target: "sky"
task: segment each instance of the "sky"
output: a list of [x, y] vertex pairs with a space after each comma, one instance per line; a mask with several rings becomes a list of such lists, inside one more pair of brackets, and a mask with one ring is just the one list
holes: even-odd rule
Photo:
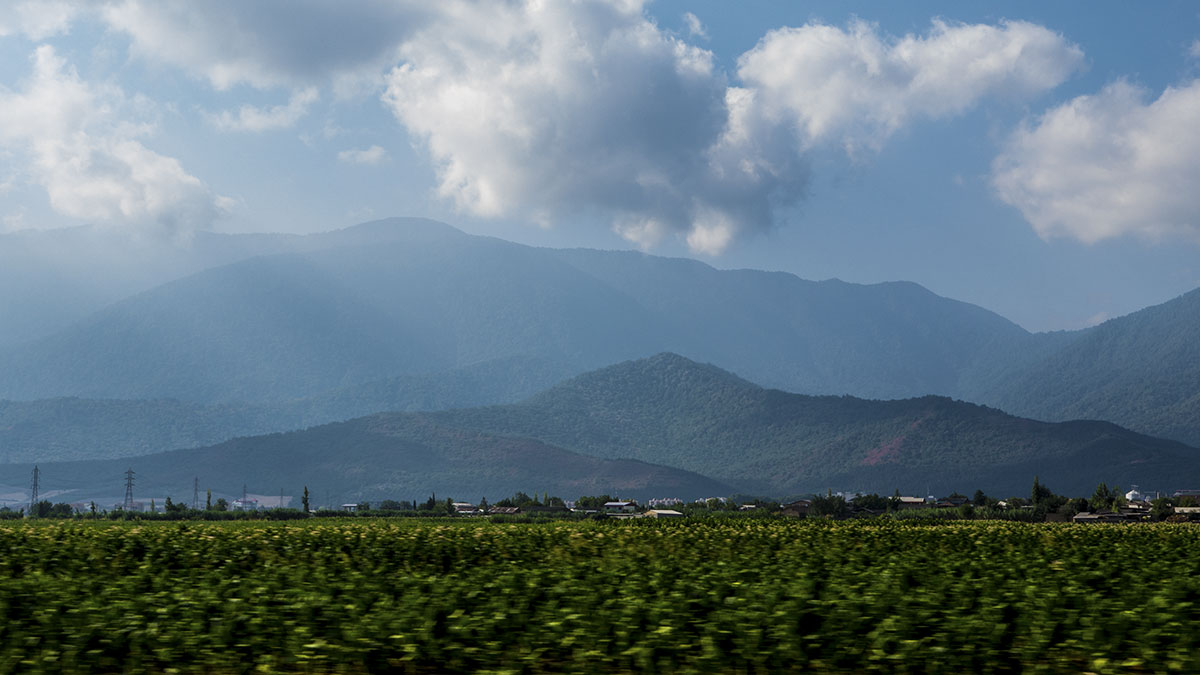
[[720, 268], [759, 268], [864, 283], [909, 279], [942, 295], [982, 305], [1032, 330], [1076, 329], [1165, 301], [1200, 285], [1200, 8], [1189, 2], [943, 3], [591, 1], [445, 2], [269, 0], [34, 2], [0, 2], [0, 232], [88, 225], [169, 235], [185, 246], [190, 231], [315, 233], [388, 216], [426, 216], [474, 232], [541, 246], [629, 249], [696, 258]]

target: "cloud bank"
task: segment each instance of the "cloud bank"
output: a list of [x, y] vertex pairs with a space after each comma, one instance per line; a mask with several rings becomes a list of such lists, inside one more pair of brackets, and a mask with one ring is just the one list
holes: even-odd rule
[[1147, 102], [1147, 92], [1122, 80], [1110, 85], [1096, 95], [1081, 96], [1052, 109], [1013, 134], [993, 168], [993, 184], [1001, 199], [1017, 208], [1042, 238], [1071, 237], [1090, 243], [1127, 234], [1154, 241], [1178, 237], [1200, 241], [1200, 129], [1200, 79], [1183, 86], [1166, 89], [1156, 100]]
[[362, 0], [344, 3], [321, 0], [203, 0], [122, 0], [104, 7], [103, 16], [110, 28], [130, 36], [132, 54], [150, 63], [177, 66], [223, 91], [241, 83], [262, 89], [279, 86], [301, 89], [318, 83], [352, 86], [357, 78], [380, 73], [395, 62], [395, 49], [437, 4], [388, 0]]
[[34, 52], [32, 73], [22, 91], [0, 90], [0, 146], [28, 157], [27, 175], [47, 191], [51, 207], [57, 212], [86, 221], [155, 226], [177, 231], [206, 227], [223, 214], [228, 201], [212, 193], [200, 180], [186, 172], [177, 160], [153, 152], [137, 139], [150, 131], [152, 124], [130, 122], [140, 101], [127, 99], [119, 88], [85, 83], [48, 44]]
[[880, 147], [887, 137], [917, 119], [934, 119], [962, 113], [987, 96], [1025, 96], [1057, 86], [1083, 64], [1081, 50], [1045, 28], [1020, 21], [995, 26], [934, 23], [928, 35], [890, 38], [862, 21], [845, 29], [818, 24], [772, 31], [738, 60], [738, 87], [714, 67], [712, 54], [661, 30], [645, 16], [640, 3], [523, 3], [462, 6], [415, 33], [399, 52], [404, 63], [390, 73], [384, 99], [399, 121], [425, 143], [438, 168], [439, 193], [467, 212], [483, 217], [514, 216], [550, 223], [585, 213], [605, 214], [620, 234], [648, 248], [668, 234], [680, 234], [694, 251], [718, 254], [740, 233], [770, 228], [777, 208], [800, 197], [807, 183], [804, 152], [820, 142], [839, 142], [852, 152]]
[[[722, 72], [711, 52], [688, 42], [707, 39], [707, 31], [696, 14], [685, 13], [682, 35], [661, 29], [648, 15], [641, 0], [580, 0], [574, 2], [365, 0], [338, 4], [322, 0], [113, 0], [84, 7], [113, 33], [128, 36], [130, 55], [152, 67], [177, 68], [223, 92], [241, 86], [288, 92], [286, 104], [251, 106], [202, 115], [220, 130], [253, 133], [293, 127], [329, 88], [337, 97], [375, 95], [434, 162], [438, 194], [463, 212], [486, 218], [525, 218], [544, 225], [601, 220], [630, 241], [649, 249], [664, 238], [680, 238], [695, 252], [719, 254], [740, 236], [772, 229], [782, 207], [803, 198], [809, 182], [808, 153], [821, 146], [840, 147], [856, 158], [882, 149], [890, 137], [917, 123], [963, 114], [987, 99], [1021, 99], [1054, 88], [1083, 66], [1083, 52], [1057, 33], [1025, 21], [1001, 21], [995, 25], [933, 21], [926, 33], [894, 36], [856, 20], [845, 26], [811, 23], [770, 32], [738, 59], [734, 73]], [[68, 83], [100, 105], [92, 114], [50, 111], [50, 118], [63, 120], [41, 136], [58, 138], [57, 148], [1, 130], [7, 146], [20, 146], [37, 159], [32, 170], [63, 214], [87, 213], [89, 218], [169, 219], [170, 205], [188, 205], [189, 220], [210, 221], [223, 203], [175, 160], [151, 152], [138, 140], [146, 131], [119, 127], [106, 103], [130, 107], [113, 88], [84, 83], [61, 65], [53, 74], [40, 73], [30, 87]], [[62, 2], [20, 3], [0, 12], [0, 34], [17, 32], [39, 37], [69, 31], [72, 18], [83, 10]], [[1019, 177], [1002, 178], [997, 168], [997, 186], [1003, 198], [1042, 223], [1061, 220], [1025, 203], [1040, 190]], [[1037, 159], [1016, 138], [1001, 163], [1004, 176]], [[375, 164], [387, 158], [381, 147], [345, 150], [336, 155], [341, 163]], [[19, 118], [31, 90], [6, 96], [17, 108], [0, 114]]]

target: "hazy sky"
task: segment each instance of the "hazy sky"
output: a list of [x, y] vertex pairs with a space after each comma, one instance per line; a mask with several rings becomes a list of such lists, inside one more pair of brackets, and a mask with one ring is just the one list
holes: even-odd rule
[[424, 215], [473, 231], [540, 245], [626, 248], [697, 257], [719, 267], [756, 267], [858, 282], [911, 279], [938, 293], [986, 306], [1034, 330], [1082, 327], [1200, 287], [1200, 9], [1194, 3], [1060, 2], [1007, 3], [825, 2], [326, 2], [271, 0], [59, 2], [0, 3], [0, 232], [90, 224], [132, 229], [312, 232], [392, 215]]

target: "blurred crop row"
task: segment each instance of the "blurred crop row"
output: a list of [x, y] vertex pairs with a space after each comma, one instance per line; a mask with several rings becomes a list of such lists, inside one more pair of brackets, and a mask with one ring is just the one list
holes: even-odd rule
[[1093, 525], [970, 522], [711, 520], [689, 518], [670, 521], [503, 523], [422, 520], [199, 523], [40, 522], [0, 524], [0, 672], [621, 672], [779, 672], [783, 671], [980, 672], [1198, 672], [1200, 660], [1200, 527], [1167, 524]]

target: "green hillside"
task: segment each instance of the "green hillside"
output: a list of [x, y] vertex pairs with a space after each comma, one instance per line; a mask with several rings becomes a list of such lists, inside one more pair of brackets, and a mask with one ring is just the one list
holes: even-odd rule
[[[630, 459], [610, 460], [581, 455], [536, 440], [506, 437], [442, 426], [424, 414], [391, 414], [320, 426], [308, 430], [231, 440], [211, 447], [114, 460], [41, 464], [43, 491], [67, 490], [55, 500], [120, 499], [123, 473], [130, 466], [137, 472], [137, 494], [167, 496], [190, 503], [193, 480], [220, 497], [239, 495], [244, 484], [251, 493], [297, 495], [307, 484], [316, 504], [385, 499], [424, 500], [431, 494], [475, 501], [484, 496], [493, 501], [522, 490], [571, 497], [587, 494], [616, 494], [642, 498], [664, 494], [688, 498], [729, 494], [733, 488], [694, 473]], [[7, 465], [1, 470], [4, 476], [28, 476], [32, 465]]]
[[0, 463], [61, 461], [128, 457], [216, 444], [232, 438], [304, 428], [389, 411], [428, 411], [515, 402], [552, 386], [574, 373], [566, 366], [529, 357], [513, 357], [439, 373], [397, 376], [339, 389], [318, 396], [275, 404], [199, 404], [170, 399], [133, 400], [60, 398], [26, 402], [0, 401]]
[[1041, 419], [1104, 419], [1147, 433], [1200, 446], [1200, 288], [1168, 302], [1111, 320], [1090, 330], [1058, 351], [1007, 378], [980, 398], [1012, 412]]
[[689, 469], [750, 491], [783, 494], [836, 489], [939, 491], [984, 489], [997, 495], [1024, 494], [1035, 474], [1059, 491], [1087, 494], [1100, 482], [1167, 487], [1200, 481], [1200, 452], [1178, 443], [1144, 436], [1104, 422], [1045, 423], [1014, 417], [994, 409], [935, 396], [893, 401], [875, 401], [846, 397], [812, 397], [761, 388], [713, 366], [699, 364], [673, 354], [660, 355], [587, 373], [518, 405], [444, 412], [433, 416], [444, 424], [534, 438], [600, 457], [629, 457]]
[[[149, 494], [178, 494], [196, 478], [219, 493], [235, 494], [243, 483], [264, 494], [306, 485], [342, 496], [337, 499], [422, 498], [430, 492], [468, 497], [548, 490], [566, 495], [597, 493], [682, 497], [747, 492], [780, 496], [831, 489], [915, 493], [983, 490], [996, 496], [1025, 495], [1034, 475], [1063, 494], [1089, 494], [1100, 481], [1163, 491], [1200, 483], [1200, 451], [1182, 444], [1141, 435], [1105, 422], [1046, 423], [1014, 417], [993, 409], [936, 396], [881, 402], [848, 397], [814, 397], [761, 388], [721, 369], [668, 353], [586, 373], [518, 404], [425, 413], [386, 413], [299, 431], [231, 440], [214, 446], [110, 461], [43, 464], [44, 489], [71, 489], [73, 494], [111, 495], [124, 468], [131, 465], [141, 476], [139, 484]], [[30, 467], [8, 465], [1, 474], [25, 478]]]

